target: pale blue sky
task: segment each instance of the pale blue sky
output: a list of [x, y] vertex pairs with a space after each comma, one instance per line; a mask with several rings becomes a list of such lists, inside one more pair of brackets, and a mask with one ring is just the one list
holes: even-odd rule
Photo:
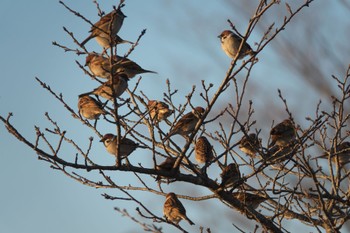
[[[2, 31], [0, 47], [2, 54], [1, 62], [0, 113], [4, 117], [9, 112], [14, 112], [12, 122], [24, 135], [32, 140], [35, 138], [34, 124], [43, 129], [49, 125], [44, 116], [47, 111], [65, 129], [70, 129], [68, 135], [84, 145], [92, 132], [82, 127], [81, 123], [71, 118], [58, 101], [41, 88], [33, 77], [39, 77], [58, 92], [62, 92], [65, 100], [75, 108], [77, 101], [77, 95], [90, 90], [96, 85], [75, 65], [75, 59], [84, 64], [84, 56], [77, 57], [74, 53], [67, 53], [51, 44], [52, 40], [72, 47], [71, 40], [61, 28], [65, 25], [81, 41], [88, 35], [89, 25], [70, 13], [56, 1], [2, 0], [0, 11], [0, 27]], [[179, 96], [183, 96], [191, 90], [192, 85], [199, 85], [202, 79], [213, 83], [217, 87], [226, 73], [230, 61], [221, 50], [217, 35], [228, 27], [226, 18], [233, 19], [243, 34], [250, 15], [245, 15], [233, 7], [227, 7], [228, 0], [214, 1], [188, 0], [169, 1], [149, 0], [145, 1], [127, 0], [123, 10], [127, 17], [119, 35], [125, 39], [135, 41], [142, 29], [147, 28], [147, 32], [140, 44], [130, 58], [139, 63], [143, 68], [157, 71], [159, 75], [146, 75], [142, 84], [142, 90], [154, 99], [162, 97], [162, 93], [165, 89], [165, 80], [169, 78], [174, 87], [179, 89]], [[47, 163], [38, 160], [35, 153], [9, 135], [4, 127], [0, 125], [0, 180], [2, 188], [0, 193], [0, 232], [9, 233], [36, 232], [65, 233], [82, 232], [86, 233], [99, 232], [142, 232], [140, 228], [113, 210], [114, 206], [128, 208], [131, 214], [135, 214], [134, 207], [123, 203], [107, 201], [99, 195], [105, 191], [86, 187], [51, 169]], [[259, 57], [259, 62], [252, 74], [252, 85], [256, 87], [263, 83], [267, 93], [277, 93], [277, 88], [290, 88], [299, 93], [306, 92], [299, 88], [300, 80], [293, 78], [294, 74], [286, 69], [274, 51], [268, 47]], [[97, 18], [96, 9], [92, 1], [64, 1], [70, 6], [95, 22]], [[206, 203], [192, 203], [184, 201], [194, 222], [198, 222], [207, 227], [211, 226], [211, 219], [206, 214], [202, 217], [195, 205], [201, 205], [202, 211]], [[106, 154], [103, 147], [95, 138], [96, 158], [103, 164], [113, 164], [113, 158]], [[345, 16], [343, 8], [329, 7], [326, 16], [340, 23]], [[324, 4], [314, 3], [304, 13], [313, 17], [315, 9], [325, 10]], [[117, 1], [101, 1], [101, 8], [108, 13]], [[100, 51], [98, 44], [92, 40], [87, 45], [88, 50]], [[262, 33], [256, 32], [248, 39], [251, 44], [260, 39]], [[326, 20], [318, 25], [337, 31], [337, 22], [331, 27]], [[225, 226], [215, 226], [216, 232], [232, 229], [229, 224]], [[163, 202], [153, 206], [161, 216]], [[108, 125], [101, 125], [101, 131], [108, 132]], [[145, 198], [150, 201], [155, 201], [151, 194]], [[124, 52], [129, 47], [122, 45], [120, 51]], [[293, 103], [297, 105], [301, 99], [295, 99]], [[185, 97], [177, 99], [178, 105]], [[258, 98], [266, 94], [256, 93]], [[198, 226], [189, 229], [198, 231]], [[66, 149], [67, 157], [71, 151]], [[202, 103], [197, 96], [198, 104]], [[257, 98], [256, 103], [262, 103]], [[175, 229], [169, 227], [169, 232]]]

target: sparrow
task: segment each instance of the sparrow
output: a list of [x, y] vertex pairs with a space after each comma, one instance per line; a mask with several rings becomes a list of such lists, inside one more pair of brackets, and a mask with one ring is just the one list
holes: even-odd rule
[[290, 119], [287, 119], [282, 122], [278, 124], [271, 129], [270, 134], [272, 142], [270, 143], [269, 147], [271, 147], [275, 145], [283, 147], [288, 146], [289, 143], [293, 141], [296, 137], [296, 132], [295, 127], [293, 123]]
[[190, 112], [185, 115], [176, 123], [172, 129], [163, 140], [164, 141], [168, 140], [171, 136], [178, 134], [179, 134], [186, 137], [189, 134], [194, 130], [196, 125], [200, 119], [202, 114], [205, 112], [205, 109], [201, 107], [196, 107]]
[[147, 107], [149, 111], [150, 116], [153, 121], [159, 122], [166, 119], [173, 113], [173, 110], [170, 110], [168, 105], [165, 103], [161, 101], [153, 100], [149, 100]]
[[134, 77], [138, 74], [145, 73], [157, 73], [153, 71], [147, 70], [142, 68], [136, 63], [130, 59], [119, 56], [113, 56], [112, 65], [110, 59], [100, 55], [94, 54], [89, 54], [86, 58], [85, 66], [88, 66], [90, 70], [95, 76], [108, 79], [111, 74], [118, 73], [124, 73], [130, 79]]
[[248, 137], [244, 135], [240, 141], [239, 148], [242, 152], [253, 158], [255, 158], [259, 148], [261, 147], [261, 143], [259, 138], [258, 137], [255, 133], [252, 133], [248, 135]]
[[100, 45], [104, 48], [106, 48], [110, 47], [110, 38], [116, 37], [115, 36], [119, 31], [122, 26], [123, 22], [126, 17], [123, 13], [119, 7], [117, 10], [114, 10], [106, 15], [105, 15], [97, 22], [91, 27], [90, 33], [91, 33], [81, 44], [81, 46], [85, 45], [90, 39], [95, 38], [99, 45]]
[[189, 222], [190, 225], [194, 225], [194, 224], [186, 215], [186, 211], [184, 207], [180, 201], [178, 199], [175, 193], [174, 193], [171, 192], [166, 195], [166, 200], [164, 204], [163, 211], [164, 216], [166, 217], [167, 221], [170, 221], [178, 225], [179, 222], [183, 219]]
[[231, 163], [225, 167], [220, 175], [221, 177], [221, 185], [219, 186], [227, 188], [232, 187], [241, 179], [241, 176], [239, 168], [237, 164], [235, 163]]
[[[120, 158], [125, 158], [128, 156], [135, 150], [139, 147], [139, 144], [125, 137], [123, 138], [121, 138], [119, 146], [119, 152]], [[115, 156], [117, 156], [117, 136], [113, 134], [109, 133], [104, 135], [100, 142], [103, 142], [105, 146], [107, 151], [111, 154]]]
[[80, 98], [79, 96], [78, 105], [79, 113], [84, 117], [87, 119], [91, 120], [98, 119], [101, 114], [104, 115], [108, 113], [103, 109], [103, 108], [102, 104], [93, 98], [89, 96], [81, 96]]
[[195, 158], [198, 163], [207, 163], [211, 161], [214, 157], [213, 152], [213, 148], [206, 137], [202, 136], [198, 138], [195, 145]]
[[257, 209], [260, 204], [268, 199], [268, 198], [265, 197], [257, 194], [248, 193], [244, 192], [234, 192], [236, 193], [232, 193], [233, 197], [237, 199], [244, 204], [244, 205], [249, 206], [254, 209]]
[[113, 76], [113, 81], [114, 83], [112, 83], [112, 78], [93, 90], [93, 91], [85, 93], [79, 95], [79, 97], [86, 96], [86, 95], [91, 95], [91, 94], [97, 95], [109, 100], [111, 100], [113, 99], [113, 90], [111, 89], [112, 84], [113, 84], [114, 96], [116, 98], [123, 94], [125, 90], [127, 89], [128, 86], [128, 79], [125, 74], [117, 74]]
[[[168, 171], [170, 172], [173, 168], [176, 161], [176, 158], [174, 157], [167, 157], [165, 161], [160, 164], [156, 166], [156, 170], [161, 171]], [[158, 181], [162, 179], [162, 178], [166, 178], [167, 177], [163, 177], [158, 175], [156, 179], [156, 181]], [[178, 173], [179, 169], [179, 166], [175, 172]]]
[[[222, 48], [227, 55], [228, 56], [233, 59], [237, 56], [238, 50], [242, 41], [242, 38], [233, 32], [229, 30], [225, 30], [217, 37], [220, 38]], [[256, 52], [252, 50], [250, 46], [246, 41], [242, 46], [240, 53], [238, 56], [238, 59], [241, 59], [248, 55], [252, 56], [256, 54]]]
[[92, 74], [98, 77], [106, 79], [109, 79], [111, 75], [111, 67], [110, 60], [104, 56], [91, 53], [86, 58], [85, 66], [88, 66]]
[[112, 65], [116, 72], [121, 73], [125, 73], [128, 77], [130, 79], [134, 77], [139, 74], [146, 73], [152, 73], [156, 74], [156, 72], [155, 71], [147, 70], [144, 69], [139, 65], [135, 62], [131, 60], [126, 58], [121, 58], [116, 64]]
[[263, 158], [266, 160], [270, 163], [274, 164], [275, 163], [280, 163], [287, 160], [291, 159], [296, 153], [296, 150], [291, 146], [274, 146], [269, 148]]
[[329, 153], [328, 153], [326, 153], [318, 157], [319, 158], [325, 159], [329, 158], [329, 154], [331, 154], [330, 155], [332, 162], [336, 163], [336, 158], [338, 158], [339, 164], [341, 167], [345, 165], [350, 162], [350, 142], [343, 142], [338, 145], [337, 145], [335, 149], [333, 148], [331, 149]]

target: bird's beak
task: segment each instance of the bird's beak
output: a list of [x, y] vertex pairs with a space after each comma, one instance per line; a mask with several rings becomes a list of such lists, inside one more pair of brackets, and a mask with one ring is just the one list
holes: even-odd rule
[[221, 35], [216, 36], [219, 38], [221, 38]]
[[104, 142], [105, 140], [103, 138], [98, 142]]

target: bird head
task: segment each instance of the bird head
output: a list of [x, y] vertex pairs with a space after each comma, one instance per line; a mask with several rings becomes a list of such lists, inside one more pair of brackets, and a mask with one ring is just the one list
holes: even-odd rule
[[108, 133], [109, 134], [105, 134], [100, 141], [101, 142], [103, 142], [105, 146], [107, 146], [112, 142], [113, 142], [116, 136], [114, 134]]
[[221, 40], [226, 38], [233, 33], [233, 32], [229, 30], [225, 30], [217, 37], [221, 39]]
[[89, 54], [86, 58], [85, 66], [88, 66], [91, 62], [96, 56], [95, 54]]
[[192, 111], [193, 115], [194, 113], [199, 119], [205, 111], [206, 110], [202, 107], [195, 107]]

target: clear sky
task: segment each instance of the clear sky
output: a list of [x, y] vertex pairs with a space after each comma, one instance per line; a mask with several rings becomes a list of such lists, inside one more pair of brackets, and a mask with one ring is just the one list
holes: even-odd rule
[[[52, 40], [68, 46], [74, 46], [62, 27], [67, 27], [81, 41], [88, 35], [89, 25], [70, 13], [56, 1], [2, 0], [0, 10], [0, 26], [2, 30], [0, 47], [2, 54], [1, 59], [0, 114], [5, 117], [8, 112], [14, 112], [12, 123], [27, 137], [33, 140], [35, 136], [34, 125], [39, 126], [42, 130], [50, 126], [43, 113], [47, 112], [65, 129], [70, 129], [68, 136], [86, 145], [87, 138], [93, 134], [66, 112], [60, 103], [39, 86], [33, 77], [38, 77], [58, 92], [62, 92], [64, 97], [71, 106], [75, 107], [77, 103], [77, 95], [90, 90], [96, 85], [76, 66], [75, 59], [84, 64], [85, 56], [78, 56], [73, 53], [66, 53], [61, 49], [52, 45]], [[128, 16], [119, 34], [125, 39], [135, 41], [142, 29], [147, 28], [147, 32], [130, 58], [139, 63], [143, 68], [157, 71], [158, 75], [145, 75], [142, 84], [142, 90], [154, 99], [160, 99], [165, 88], [165, 80], [170, 79], [173, 85], [183, 96], [191, 90], [192, 85], [199, 85], [202, 79], [213, 83], [217, 88], [231, 62], [222, 51], [217, 36], [228, 27], [226, 20], [229, 18], [237, 24], [239, 30], [244, 33], [250, 15], [235, 9], [233, 1], [223, 0], [218, 1], [186, 0], [169, 1], [149, 0], [145, 1], [127, 0], [123, 12]], [[35, 153], [9, 135], [4, 127], [0, 125], [0, 181], [1, 185], [0, 204], [0, 232], [8, 233], [35, 232], [65, 233], [76, 232], [129, 232], [142, 231], [134, 223], [112, 210], [114, 206], [128, 208], [131, 214], [135, 214], [134, 207], [124, 203], [107, 201], [100, 195], [103, 191], [84, 186], [49, 168], [48, 164], [37, 159]], [[267, 92], [277, 93], [277, 88], [291, 88], [300, 93], [300, 80], [293, 78], [293, 74], [279, 61], [275, 51], [268, 47], [259, 57], [259, 62], [252, 74], [254, 87], [260, 84], [262, 79]], [[94, 22], [98, 19], [95, 6], [91, 1], [65, 1], [67, 5], [78, 11]], [[95, 138], [95, 149], [102, 164], [113, 164], [113, 158], [106, 154], [103, 147]], [[339, 22], [344, 16], [342, 9], [330, 6], [326, 16]], [[100, 1], [102, 10], [109, 12], [118, 1], [106, 1]], [[305, 14], [313, 17], [315, 11], [322, 8], [325, 4], [313, 3]], [[86, 45], [89, 50], [101, 51], [99, 45], [93, 40]], [[253, 32], [249, 41], [252, 45], [260, 39], [261, 32]], [[201, 214], [195, 210], [190, 214], [195, 221], [200, 222]], [[109, 129], [107, 125], [102, 125], [102, 131], [107, 133]], [[125, 52], [128, 47], [121, 44], [120, 52]], [[195, 204], [188, 202], [184, 202], [195, 209]], [[178, 104], [186, 99], [179, 96]], [[162, 203], [158, 203], [160, 207], [158, 214], [161, 215]], [[206, 215], [202, 220], [210, 220]], [[70, 151], [67, 147], [67, 157]], [[319, 24], [325, 27], [330, 25]], [[151, 196], [146, 197], [153, 201]]]

